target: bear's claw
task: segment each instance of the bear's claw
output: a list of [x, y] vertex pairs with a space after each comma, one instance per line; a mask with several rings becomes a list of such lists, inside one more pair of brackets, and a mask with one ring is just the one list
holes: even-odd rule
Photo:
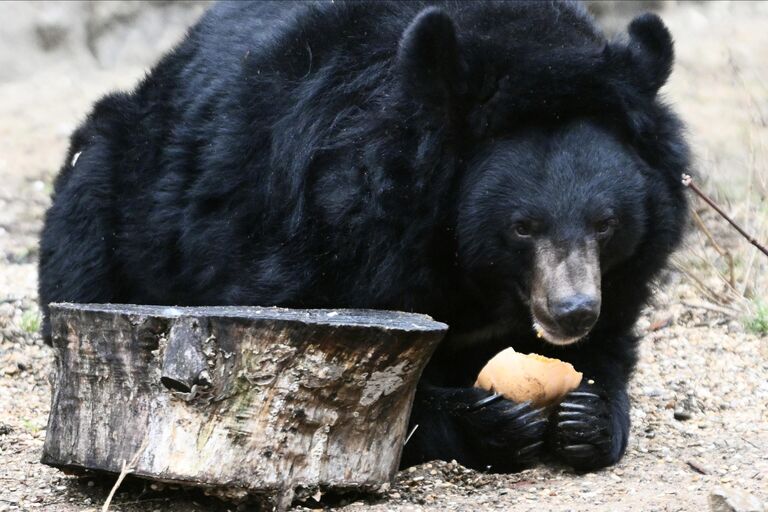
[[469, 407], [469, 411], [474, 411], [482, 408], [493, 403], [497, 402], [502, 399], [503, 399], [503, 395], [499, 393], [494, 393], [490, 395], [480, 400], [479, 400]]
[[473, 453], [482, 463], [482, 468], [497, 472], [517, 471], [536, 463], [545, 445], [545, 436], [549, 422], [542, 408], [533, 408], [529, 402], [519, 404], [505, 399], [498, 399], [481, 408], [464, 413], [462, 421], [467, 432], [473, 432], [470, 441]]
[[618, 458], [613, 452], [613, 430], [609, 405], [606, 397], [598, 391], [579, 389], [568, 394], [563, 402], [559, 405], [550, 428], [548, 439], [551, 450], [564, 462], [578, 470], [592, 470], [607, 466], [616, 462]]
[[521, 460], [535, 459], [539, 454], [544, 445], [544, 441], [537, 441], [517, 451], [516, 457]]

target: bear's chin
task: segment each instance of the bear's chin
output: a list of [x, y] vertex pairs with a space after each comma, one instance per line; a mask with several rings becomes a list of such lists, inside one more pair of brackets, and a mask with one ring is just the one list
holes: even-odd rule
[[572, 337], [565, 337], [554, 333], [546, 329], [541, 322], [534, 319], [533, 324], [533, 329], [536, 333], [538, 337], [551, 344], [559, 346], [565, 346], [573, 344], [577, 342], [586, 336], [588, 332], [580, 336]]

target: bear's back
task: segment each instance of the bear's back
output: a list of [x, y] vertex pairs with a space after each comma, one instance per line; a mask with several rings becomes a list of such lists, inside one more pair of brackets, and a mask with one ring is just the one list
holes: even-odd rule
[[[605, 42], [582, 7], [573, 2], [340, 2], [224, 2], [214, 5], [179, 45], [159, 62], [133, 92], [106, 96], [78, 131], [56, 187], [56, 195], [75, 196], [75, 188], [108, 190], [98, 213], [106, 223], [109, 265], [120, 290], [102, 300], [127, 302], [193, 304], [259, 303], [300, 306], [341, 305], [434, 311], [435, 298], [442, 295], [437, 276], [453, 264], [451, 258], [434, 256], [454, 254], [449, 232], [440, 227], [449, 221], [455, 156], [442, 154], [440, 118], [422, 121], [425, 111], [401, 95], [395, 62], [404, 31], [425, 7], [436, 4], [452, 18], [469, 62], [486, 62], [505, 68], [523, 55], [566, 48], [598, 48]], [[74, 154], [85, 152], [76, 170], [70, 163]], [[54, 247], [56, 236], [44, 234], [45, 247]], [[470, 70], [481, 80], [488, 69]]]

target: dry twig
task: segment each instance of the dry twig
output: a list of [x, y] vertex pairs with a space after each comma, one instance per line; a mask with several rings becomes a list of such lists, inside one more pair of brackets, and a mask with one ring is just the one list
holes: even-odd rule
[[100, 512], [107, 512], [114, 496], [123, 481], [128, 474], [134, 471], [135, 467], [147, 444], [147, 438], [145, 438], [141, 445], [129, 463], [124, 460], [123, 459], [121, 471], [106, 500]]
[[708, 299], [712, 302], [726, 306], [731, 302], [731, 298], [726, 295], [714, 290], [708, 286], [700, 279], [695, 275], [687, 270], [685, 264], [673, 260], [674, 268], [686, 276], [699, 291]]
[[708, 310], [720, 313], [732, 317], [736, 317], [740, 314], [738, 310], [733, 309], [720, 306], [719, 305], [701, 302], [689, 301], [684, 300], [680, 302], [686, 306], [691, 308]]
[[761, 244], [753, 237], [745, 231], [733, 220], [710, 198], [692, 181], [692, 177], [689, 175], [684, 173], [682, 176], [682, 184], [694, 191], [697, 195], [716, 211], [727, 221], [745, 238], [754, 246], [767, 256], [768, 256], [768, 249]]
[[700, 230], [703, 232], [714, 248], [727, 261], [729, 270], [728, 283], [732, 289], [736, 290], [735, 273], [734, 262], [732, 254], [727, 249], [723, 249], [715, 240], [713, 236], [699, 215], [695, 210], [692, 210], [694, 220]]

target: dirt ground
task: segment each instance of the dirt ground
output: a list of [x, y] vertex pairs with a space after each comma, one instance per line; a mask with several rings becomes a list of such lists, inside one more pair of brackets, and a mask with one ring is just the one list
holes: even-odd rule
[[[720, 263], [702, 264], [699, 254], [712, 255], [712, 245], [694, 228], [687, 246], [676, 258], [678, 270], [672, 269], [637, 328], [644, 335], [638, 371], [631, 385], [633, 427], [627, 454], [616, 467], [581, 476], [561, 467], [546, 464], [514, 475], [487, 475], [444, 463], [426, 464], [400, 473], [390, 489], [378, 498], [336, 498], [302, 506], [349, 510], [409, 511], [414, 510], [611, 510], [678, 511], [707, 510], [709, 494], [719, 487], [751, 494], [759, 500], [768, 501], [768, 338], [745, 329], [738, 300], [732, 306], [712, 304], [711, 290], [722, 286], [716, 274]], [[115, 71], [76, 68], [63, 62], [22, 80], [0, 83], [0, 512], [23, 510], [68, 512], [100, 510], [113, 481], [69, 476], [38, 463], [45, 434], [50, 395], [49, 376], [53, 356], [37, 336], [36, 274], [37, 238], [55, 174], [66, 149], [68, 135], [100, 95], [115, 88], [130, 88], [145, 70], [125, 67]], [[662, 13], [677, 40], [678, 62], [666, 95], [688, 122], [697, 157], [698, 171], [708, 179], [708, 188], [727, 200], [727, 209], [738, 212], [759, 232], [767, 232], [748, 212], [761, 211], [763, 223], [768, 216], [764, 205], [755, 211], [751, 194], [762, 185], [755, 175], [767, 176], [768, 100], [768, 7], [762, 3], [673, 4]], [[248, 506], [223, 503], [204, 494], [128, 481], [115, 496], [110, 511], [166, 511], [245, 510]], [[738, 288], [765, 293], [765, 266], [756, 265], [754, 253], [715, 216], [703, 212], [704, 222], [720, 245], [737, 255]]]

